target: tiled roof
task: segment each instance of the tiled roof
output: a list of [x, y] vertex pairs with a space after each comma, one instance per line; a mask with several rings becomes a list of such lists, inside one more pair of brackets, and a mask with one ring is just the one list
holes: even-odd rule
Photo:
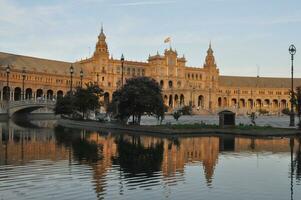
[[[284, 78], [264, 77], [249, 77], [229, 76], [220, 76], [219, 79], [219, 84], [220, 86], [231, 87], [247, 87], [274, 88], [290, 88], [291, 86], [291, 79], [289, 78]], [[294, 87], [301, 86], [301, 78], [294, 78]]]
[[16, 69], [22, 70], [24, 68], [29, 71], [33, 71], [47, 73], [52, 73], [64, 75], [65, 74], [69, 74], [69, 69], [72, 63], [72, 66], [73, 64], [75, 70], [74, 70], [76, 75], [79, 74], [81, 66], [80, 64], [76, 63], [67, 62], [52, 60], [45, 59], [13, 54], [8, 53], [0, 52], [0, 67], [6, 67], [9, 63], [13, 69], [11, 70]]

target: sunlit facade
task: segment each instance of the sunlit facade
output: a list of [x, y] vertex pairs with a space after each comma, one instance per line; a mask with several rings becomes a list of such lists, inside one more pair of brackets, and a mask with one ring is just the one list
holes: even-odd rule
[[[70, 89], [71, 80], [70, 67], [73, 64], [74, 70], [72, 77], [73, 88], [81, 85], [80, 71], [82, 70], [84, 74], [82, 79], [84, 83], [91, 81], [99, 84], [105, 93], [103, 100], [105, 107], [112, 98], [112, 94], [117, 88], [121, 86], [122, 71], [123, 72], [124, 82], [131, 77], [140, 76], [146, 76], [154, 78], [162, 87], [164, 102], [171, 110], [186, 105], [192, 105], [196, 114], [203, 114], [214, 113], [226, 108], [234, 111], [238, 113], [244, 113], [261, 109], [269, 110], [270, 113], [279, 114], [281, 110], [290, 106], [289, 96], [290, 78], [241, 77], [227, 76], [220, 75], [218, 67], [216, 63], [213, 50], [210, 43], [203, 65], [191, 67], [187, 66], [185, 56], [179, 56], [176, 50], [170, 48], [165, 50], [163, 55], [158, 53], [154, 55], [150, 55], [145, 62], [139, 62], [127, 60], [123, 61], [123, 71], [121, 60], [110, 56], [109, 49], [103, 29], [102, 29], [97, 42], [93, 55], [89, 58], [79, 61], [71, 63], [11, 54], [0, 52], [0, 100], [2, 101], [9, 98], [12, 102], [23, 99], [38, 98], [43, 98], [54, 99], [58, 96], [66, 94]], [[301, 85], [301, 79], [295, 79], [295, 86]], [[10, 65], [10, 72], [8, 78], [6, 71], [7, 65]], [[5, 104], [3, 102], [0, 107], [5, 108]]]

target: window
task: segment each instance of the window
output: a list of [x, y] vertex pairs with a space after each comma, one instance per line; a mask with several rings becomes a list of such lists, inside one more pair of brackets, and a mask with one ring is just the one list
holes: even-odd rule
[[172, 88], [173, 86], [173, 84], [171, 80], [168, 82], [169, 88]]

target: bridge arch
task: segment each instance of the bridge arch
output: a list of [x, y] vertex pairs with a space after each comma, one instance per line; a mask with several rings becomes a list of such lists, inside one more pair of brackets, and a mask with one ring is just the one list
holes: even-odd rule
[[40, 108], [46, 107], [47, 108], [54, 109], [55, 103], [55, 101], [45, 100], [41, 100], [35, 101], [37, 100], [23, 100], [21, 101], [11, 101], [8, 106], [8, 111], [9, 117], [10, 117], [15, 114], [20, 113], [29, 113]]

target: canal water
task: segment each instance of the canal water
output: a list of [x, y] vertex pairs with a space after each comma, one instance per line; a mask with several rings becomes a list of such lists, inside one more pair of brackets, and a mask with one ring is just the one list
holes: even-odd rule
[[0, 123], [0, 200], [37, 199], [150, 199], [198, 199], [213, 200], [217, 199], [230, 200], [266, 200], [301, 199], [301, 150], [299, 138], [256, 138], [225, 136], [208, 136], [169, 138], [128, 133], [100, 132], [77, 129], [73, 129], [56, 126], [54, 120], [47, 121], [15, 122], [11, 121]]

